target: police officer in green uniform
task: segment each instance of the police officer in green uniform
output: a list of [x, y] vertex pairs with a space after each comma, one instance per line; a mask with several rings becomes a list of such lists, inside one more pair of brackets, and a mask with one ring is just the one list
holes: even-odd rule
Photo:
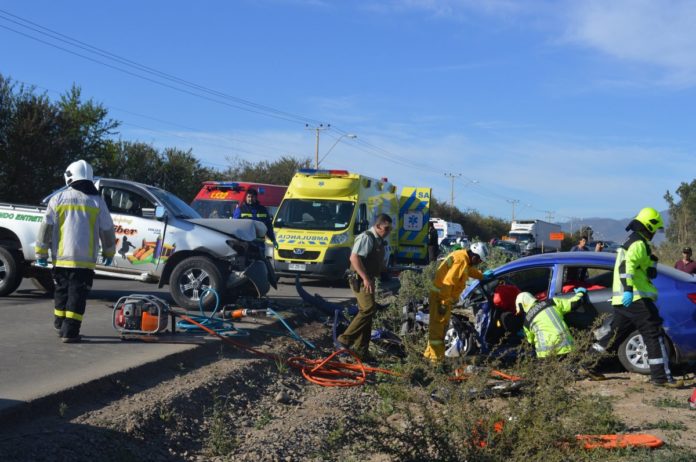
[[648, 207], [641, 210], [625, 229], [632, 232], [618, 250], [614, 270], [612, 304], [614, 308], [612, 323], [612, 335], [606, 336], [594, 345], [595, 350], [605, 351], [607, 347], [618, 345], [635, 329], [640, 333], [646, 346], [651, 377], [650, 382], [657, 386], [678, 387], [684, 384], [674, 380], [669, 369], [669, 358], [662, 326], [662, 319], [655, 304], [658, 296], [657, 290], [651, 280], [657, 276], [657, 257], [652, 254], [649, 242], [658, 230], [664, 228], [662, 216], [653, 208]]
[[392, 228], [392, 220], [390, 216], [385, 214], [379, 214], [372, 228], [356, 237], [350, 256], [351, 268], [349, 278], [351, 288], [358, 302], [359, 311], [343, 334], [337, 339], [341, 347], [352, 350], [362, 359], [367, 358], [372, 328], [372, 320], [377, 308], [375, 297], [375, 280], [381, 273], [384, 268], [386, 239]]

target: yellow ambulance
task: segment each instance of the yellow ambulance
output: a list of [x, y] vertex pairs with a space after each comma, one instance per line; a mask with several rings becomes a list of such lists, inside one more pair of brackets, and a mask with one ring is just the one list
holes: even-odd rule
[[300, 274], [307, 277], [334, 279], [342, 278], [349, 265], [349, 257], [355, 236], [365, 231], [374, 224], [375, 217], [382, 213], [388, 214], [394, 222], [394, 231], [388, 236], [390, 263], [408, 261], [423, 262], [427, 257], [427, 226], [429, 215], [430, 188], [405, 188], [401, 195], [397, 195], [396, 187], [385, 178], [377, 179], [342, 170], [301, 169], [294, 176], [274, 219], [274, 226], [278, 247], [273, 253], [274, 270], [281, 275]]

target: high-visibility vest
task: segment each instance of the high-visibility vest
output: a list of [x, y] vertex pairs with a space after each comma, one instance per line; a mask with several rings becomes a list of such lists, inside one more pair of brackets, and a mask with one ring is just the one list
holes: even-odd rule
[[538, 357], [544, 357], [554, 354], [565, 354], [571, 351], [574, 345], [574, 340], [564, 319], [564, 315], [570, 312], [576, 305], [580, 303], [583, 295], [579, 293], [568, 299], [556, 298], [537, 302], [525, 312], [525, 320], [523, 328], [526, 338], [534, 347]]
[[633, 302], [646, 297], [656, 302], [658, 293], [648, 276], [648, 269], [657, 265], [651, 257], [650, 247], [646, 240], [637, 233], [633, 233], [618, 250], [614, 270], [613, 278], [612, 305], [622, 305], [623, 293], [628, 290], [633, 291]]

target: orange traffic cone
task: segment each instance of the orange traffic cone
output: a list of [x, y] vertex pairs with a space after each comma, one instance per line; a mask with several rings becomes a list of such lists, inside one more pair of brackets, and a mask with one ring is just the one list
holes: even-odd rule
[[690, 409], [695, 410], [696, 410], [696, 388], [695, 388], [691, 396], [688, 400], [690, 408]]

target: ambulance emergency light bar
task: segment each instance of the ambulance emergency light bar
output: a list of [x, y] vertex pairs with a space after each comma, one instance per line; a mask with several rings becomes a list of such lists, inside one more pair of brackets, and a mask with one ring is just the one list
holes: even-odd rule
[[240, 191], [244, 189], [237, 182], [215, 181], [206, 181], [202, 184], [209, 190], [217, 188], [222, 189], [232, 189], [236, 191]]
[[327, 176], [346, 176], [350, 174], [347, 170], [326, 170], [314, 169], [305, 168], [297, 170], [299, 171], [297, 172], [308, 175]]

